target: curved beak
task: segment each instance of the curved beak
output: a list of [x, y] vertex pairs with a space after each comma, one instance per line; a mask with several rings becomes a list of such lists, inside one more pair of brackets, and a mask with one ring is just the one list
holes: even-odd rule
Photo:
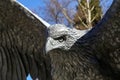
[[53, 46], [52, 45], [52, 38], [48, 37], [47, 39], [46, 46], [46, 53], [51, 50]]
[[47, 38], [46, 47], [46, 53], [53, 49], [57, 48], [61, 46], [62, 45], [58, 44], [59, 43], [50, 37]]
[[54, 45], [55, 47], [55, 42], [54, 44], [55, 41], [50, 37], [47, 38], [46, 49], [46, 53], [51, 50], [55, 48]]

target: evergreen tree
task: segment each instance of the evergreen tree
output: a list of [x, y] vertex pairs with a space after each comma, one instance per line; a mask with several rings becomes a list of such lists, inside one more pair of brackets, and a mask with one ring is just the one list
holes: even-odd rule
[[75, 28], [80, 29], [87, 29], [92, 27], [96, 25], [101, 18], [102, 16], [102, 10], [99, 4], [100, 4], [100, 1], [98, 0], [78, 0], [77, 12], [76, 13], [73, 20], [74, 20], [74, 24]]

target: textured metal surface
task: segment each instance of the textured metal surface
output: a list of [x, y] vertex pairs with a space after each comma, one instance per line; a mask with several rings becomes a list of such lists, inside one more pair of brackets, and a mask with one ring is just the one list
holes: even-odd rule
[[49, 52], [48, 54], [44, 55], [44, 50], [46, 39], [46, 28], [39, 20], [26, 10], [14, 1], [12, 2], [8, 0], [0, 0], [0, 80], [25, 80], [28, 73], [30, 72], [30, 73], [34, 80], [36, 77], [40, 80], [51, 80], [51, 76], [53, 80], [120, 80], [120, 0], [114, 0], [113, 4], [101, 22], [87, 34], [81, 38], [67, 51], [60, 49], [56, 49]]
[[51, 25], [48, 29], [48, 35], [49, 33], [48, 38], [46, 44], [46, 50], [47, 52], [51, 50], [56, 48], [60, 48], [65, 50], [69, 50], [74, 44], [77, 40], [87, 33], [90, 29], [86, 30], [78, 30], [74, 28], [70, 28], [65, 26], [66, 25], [60, 24], [54, 24], [56, 25]]
[[[16, 2], [8, 0], [0, 0], [0, 80], [26, 80], [26, 76], [30, 73], [34, 80], [37, 77], [42, 79], [42, 80], [46, 79], [45, 66], [43, 60], [44, 54], [44, 50], [46, 39], [46, 27], [33, 15], [23, 7]], [[40, 76], [41, 74], [41, 78]]]
[[113, 4], [108, 11], [101, 22], [89, 32], [75, 43], [70, 50], [66, 51], [61, 49], [55, 49], [49, 52], [48, 55], [50, 57], [51, 63], [51, 72], [52, 80], [120, 80], [120, 0], [114, 0]]

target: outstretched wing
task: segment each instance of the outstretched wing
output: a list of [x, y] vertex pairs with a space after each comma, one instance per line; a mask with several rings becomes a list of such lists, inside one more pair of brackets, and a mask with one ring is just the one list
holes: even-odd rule
[[79, 39], [78, 43], [81, 44], [85, 45], [85, 43], [87, 48], [89, 45], [89, 49], [92, 49], [90, 50], [95, 51], [94, 54], [95, 54], [101, 58], [103, 58], [101, 59], [107, 63], [109, 63], [110, 66], [115, 69], [115, 71], [119, 72], [120, 74], [119, 70], [120, 72], [120, 67], [118, 67], [120, 64], [120, 53], [119, 55], [120, 51], [120, 1], [118, 0], [114, 0], [113, 3], [101, 21], [96, 27], [91, 30], [88, 34], [83, 37], [84, 38]]
[[[114, 79], [120, 79], [119, 75], [120, 73], [120, 66], [119, 68], [120, 64], [120, 0], [113, 0], [113, 3], [103, 18], [99, 24], [95, 27], [87, 34], [82, 38], [78, 40], [79, 41], [75, 43], [78, 44], [79, 42], [79, 45], [82, 44], [81, 46], [83, 46], [87, 49], [89, 49], [86, 51], [90, 51], [91, 54], [96, 55], [97, 58], [99, 59], [100, 63], [102, 66], [103, 68], [103, 65], [106, 65], [102, 71], [107, 70], [107, 74], [111, 75], [113, 78]], [[109, 72], [110, 71], [112, 72]]]
[[[46, 27], [50, 25], [46, 23], [46, 22], [34, 14], [29, 10], [23, 6], [23, 5], [16, 1], [12, 0], [0, 0], [0, 80], [26, 80], [26, 77], [29, 72], [33, 78], [34, 79], [37, 77], [41, 79], [39, 80], [44, 80], [46, 77], [44, 61], [44, 50], [46, 39]], [[41, 78], [40, 76], [41, 74]]]
[[98, 25], [95, 27], [84, 36], [77, 41], [72, 47], [69, 51], [62, 50], [60, 49], [56, 49], [49, 52], [48, 54], [51, 60], [51, 68], [52, 76], [53, 80], [75, 80], [73, 79], [82, 80], [104, 80], [119, 80], [120, 78], [120, 0], [114, 0], [112, 5]]

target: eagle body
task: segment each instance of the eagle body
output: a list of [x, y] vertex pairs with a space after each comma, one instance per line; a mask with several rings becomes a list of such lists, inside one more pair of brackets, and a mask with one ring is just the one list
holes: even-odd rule
[[38, 80], [120, 80], [120, 0], [114, 0], [112, 5], [103, 18], [95, 27], [89, 30], [81, 31], [71, 28], [69, 28], [63, 25], [64, 24], [59, 24], [51, 25], [45, 22], [44, 20], [33, 13], [28, 9], [17, 1], [15, 0], [1, 0], [0, 3], [0, 80], [26, 80], [27, 75], [30, 74], [33, 80], [37, 79]]

